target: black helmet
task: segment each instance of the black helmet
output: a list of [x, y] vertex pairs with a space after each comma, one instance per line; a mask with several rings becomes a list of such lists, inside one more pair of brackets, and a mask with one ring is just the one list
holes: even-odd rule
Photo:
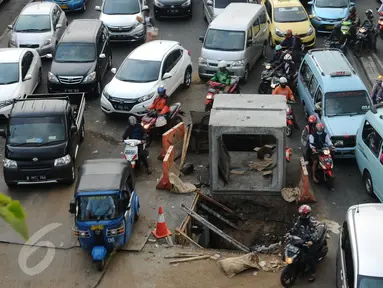
[[350, 12], [351, 14], [355, 14], [356, 12], [356, 8], [357, 7], [353, 6], [350, 8]]
[[365, 12], [366, 15], [368, 19], [370, 19], [374, 18], [373, 12], [372, 9], [367, 9]]

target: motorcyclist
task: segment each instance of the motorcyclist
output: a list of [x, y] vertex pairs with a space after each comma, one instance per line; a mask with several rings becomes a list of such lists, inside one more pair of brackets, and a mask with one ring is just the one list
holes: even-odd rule
[[285, 77], [281, 77], [279, 83], [279, 85], [273, 90], [272, 94], [275, 95], [281, 95], [285, 96], [287, 101], [290, 101], [295, 102], [295, 99], [292, 91], [288, 85], [287, 84], [288, 81], [287, 80]]
[[350, 32], [351, 33], [350, 37], [351, 39], [349, 40], [355, 40], [357, 26], [358, 28], [360, 25], [360, 19], [356, 11], [355, 5], [350, 8], [350, 12], [349, 14], [346, 18], [345, 17], [342, 22], [335, 26], [328, 39], [328, 40], [332, 40], [335, 38], [340, 38], [340, 32], [342, 24], [343, 21], [350, 21], [352, 22]]
[[[147, 135], [145, 130], [137, 121], [136, 117], [132, 116], [130, 116], [128, 120], [129, 120], [129, 125], [124, 132], [122, 136], [122, 139], [121, 144], [124, 140], [128, 139], [132, 139], [141, 140], [145, 141]], [[138, 145], [138, 153], [139, 159], [143, 164], [147, 172], [147, 174], [151, 174], [148, 163], [147, 158], [147, 151], [143, 149], [143, 144], [139, 144], [141, 145]]]
[[289, 86], [292, 87], [296, 73], [296, 66], [294, 62], [290, 53], [288, 53], [284, 56], [283, 61], [283, 62], [275, 68], [275, 71], [279, 71], [282, 70], [281, 72], [285, 75], [288, 80]]
[[302, 45], [302, 41], [298, 34], [297, 33], [293, 36], [293, 40], [292, 53], [293, 61], [296, 63], [300, 63], [301, 61], [301, 55]]
[[280, 64], [282, 60], [283, 55], [282, 46], [280, 45], [276, 45], [274, 53], [272, 58], [270, 62], [271, 65], [276, 66]]
[[312, 174], [313, 180], [315, 183], [319, 183], [319, 181], [316, 177], [316, 171], [318, 163], [318, 157], [315, 153], [319, 150], [326, 146], [330, 147], [333, 151], [335, 148], [329, 136], [325, 131], [324, 133], [324, 125], [321, 123], [317, 123], [315, 127], [315, 132], [309, 136], [309, 147], [312, 151], [313, 155], [312, 160], [313, 160], [312, 167]]
[[292, 50], [293, 49], [294, 41], [293, 33], [291, 29], [288, 29], [285, 34], [285, 38], [280, 44], [281, 46], [290, 50]]
[[154, 22], [151, 16], [150, 15], [150, 10], [149, 6], [145, 5], [142, 10], [144, 15], [144, 23], [146, 26], [150, 26], [155, 27]]
[[382, 101], [382, 94], [383, 88], [382, 90], [383, 76], [381, 75], [380, 74], [377, 78], [376, 82], [373, 87], [371, 91], [370, 95], [372, 99], [374, 104], [376, 104], [380, 102], [381, 99]]
[[218, 63], [218, 68], [215, 74], [210, 81], [218, 82], [225, 85], [224, 91], [227, 92], [230, 87], [231, 82], [231, 78], [227, 69], [227, 65], [226, 61], [223, 60]]
[[157, 88], [158, 96], [154, 101], [153, 104], [148, 107], [148, 109], [152, 111], [156, 111], [159, 115], [165, 115], [170, 112], [169, 105], [168, 107], [167, 100], [166, 90], [164, 86], [165, 85], [162, 85]]
[[308, 263], [311, 269], [311, 274], [308, 280], [311, 282], [315, 280], [316, 276], [315, 277], [316, 269], [316, 241], [318, 238], [318, 231], [317, 227], [318, 223], [315, 218], [311, 216], [311, 207], [308, 205], [301, 205], [298, 209], [298, 214], [299, 214], [297, 222], [294, 225], [290, 232], [291, 235], [295, 235], [299, 237], [306, 242], [309, 247], [308, 252]]
[[366, 17], [360, 26], [368, 30], [368, 41], [369, 49], [374, 51], [375, 53], [376, 51], [376, 41], [377, 35], [375, 30], [374, 19], [374, 14], [372, 10], [373, 9], [368, 9], [365, 11]]
[[309, 140], [309, 136], [315, 133], [315, 127], [317, 123], [317, 117], [314, 115], [310, 115], [308, 118], [308, 123], [304, 128], [302, 131], [301, 137], [301, 141], [302, 147], [305, 147], [306, 149], [306, 158], [307, 162], [310, 158], [311, 156], [311, 149], [308, 149]]

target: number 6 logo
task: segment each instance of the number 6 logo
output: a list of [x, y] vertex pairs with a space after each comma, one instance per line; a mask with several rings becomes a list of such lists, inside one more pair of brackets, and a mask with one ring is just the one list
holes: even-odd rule
[[[55, 246], [52, 242], [48, 241], [41, 241], [36, 244], [39, 246], [34, 246], [38, 240], [39, 240], [43, 237], [48, 233], [63, 225], [60, 223], [52, 223], [42, 228], [32, 235], [25, 243], [21, 249], [19, 254], [18, 261], [20, 269], [26, 274], [30, 276], [34, 276], [39, 274], [45, 270], [50, 265], [54, 258], [55, 254]], [[47, 253], [45, 256], [38, 264], [31, 268], [27, 267], [27, 261], [30, 256], [40, 247], [54, 248], [52, 249], [48, 249]]]

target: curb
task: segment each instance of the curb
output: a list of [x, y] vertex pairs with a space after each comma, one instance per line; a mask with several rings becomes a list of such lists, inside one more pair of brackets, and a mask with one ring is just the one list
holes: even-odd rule
[[193, 72], [192, 75], [192, 84], [203, 84], [203, 82], [199, 77], [199, 76], [198, 72]]
[[[373, 87], [376, 81], [376, 77], [382, 73], [378, 71], [383, 69], [383, 65], [382, 64], [379, 70], [375, 62], [378, 62], [380, 66], [381, 62], [375, 53], [372, 53], [372, 56], [362, 57], [357, 59], [362, 67], [365, 74], [371, 86], [371, 88]], [[373, 77], [371, 74], [369, 70], [373, 70]], [[368, 60], [363, 60], [363, 59], [367, 59]]]

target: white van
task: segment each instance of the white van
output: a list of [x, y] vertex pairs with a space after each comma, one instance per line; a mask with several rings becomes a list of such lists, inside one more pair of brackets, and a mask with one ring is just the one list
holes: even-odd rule
[[228, 65], [228, 69], [231, 74], [240, 77], [244, 82], [248, 80], [250, 70], [261, 56], [265, 57], [268, 41], [269, 30], [265, 8], [263, 5], [246, 3], [230, 3], [222, 13], [213, 20], [209, 26], [205, 35], [200, 37], [200, 40], [203, 44], [201, 51], [201, 56], [199, 59], [199, 76], [201, 79], [213, 77], [217, 69], [218, 63], [221, 59], [226, 61]]

